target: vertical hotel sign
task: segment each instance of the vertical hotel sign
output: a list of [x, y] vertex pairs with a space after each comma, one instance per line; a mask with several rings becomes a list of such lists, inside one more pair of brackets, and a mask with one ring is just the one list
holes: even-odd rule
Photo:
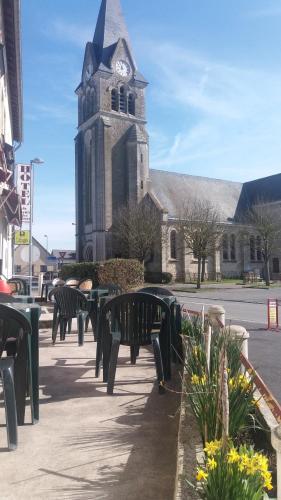
[[31, 215], [31, 164], [17, 164], [17, 191], [21, 198], [22, 210], [22, 223], [29, 223]]

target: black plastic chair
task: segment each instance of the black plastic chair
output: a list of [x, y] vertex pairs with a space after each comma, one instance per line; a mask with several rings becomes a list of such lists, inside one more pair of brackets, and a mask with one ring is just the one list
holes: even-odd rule
[[[172, 354], [172, 360], [177, 363], [182, 363], [183, 355], [183, 350], [181, 334], [181, 306], [177, 301], [175, 295], [168, 289], [161, 287], [146, 287], [139, 290], [138, 293], [148, 293], [159, 297], [163, 297], [163, 300], [168, 300], [168, 296], [169, 297], [175, 300], [170, 304], [171, 312], [171, 332]], [[159, 318], [156, 318], [156, 321], [159, 321]]]
[[[103, 356], [103, 378], [107, 385], [107, 390], [108, 394], [113, 394], [116, 370], [119, 348], [120, 344], [130, 346], [131, 354], [131, 363], [135, 365], [140, 346], [153, 345], [157, 376], [159, 387], [159, 392], [164, 392], [162, 382], [171, 378], [170, 343], [170, 310], [163, 300], [154, 296], [148, 294], [134, 293], [119, 295], [105, 304], [102, 309], [99, 324], [96, 361], [96, 374], [98, 377], [101, 360]], [[155, 319], [160, 314], [161, 322], [156, 330], [155, 326]]]
[[165, 288], [159, 287], [146, 287], [139, 290], [137, 291], [143, 293], [149, 293], [158, 296], [174, 296], [174, 294], [169, 290]]
[[78, 343], [80, 347], [84, 342], [85, 321], [89, 313], [87, 299], [83, 293], [76, 289], [66, 286], [59, 287], [52, 291], [52, 296], [54, 297], [57, 308], [56, 313], [54, 312], [53, 328], [52, 335], [53, 344], [55, 344], [59, 325], [60, 325], [60, 340], [65, 340], [66, 329], [68, 324], [68, 334], [71, 330], [71, 321], [73, 318], [77, 318], [78, 337]]
[[[7, 426], [8, 448], [14, 450], [17, 446], [17, 425], [24, 425], [26, 392], [30, 395], [32, 422], [34, 422], [34, 412], [32, 396], [33, 392], [32, 387], [31, 348], [30, 340], [31, 330], [31, 324], [22, 313], [5, 304], [0, 304], [0, 371], [2, 378], [4, 393]], [[7, 354], [7, 358], [2, 358], [3, 352]]]

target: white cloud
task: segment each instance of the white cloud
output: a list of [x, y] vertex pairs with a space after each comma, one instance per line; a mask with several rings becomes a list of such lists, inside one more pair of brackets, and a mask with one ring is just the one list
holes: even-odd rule
[[281, 125], [281, 73], [271, 73], [255, 68], [246, 69], [210, 60], [205, 57], [171, 44], [160, 43], [150, 43], [147, 52], [153, 71], [152, 97], [161, 109], [170, 110], [171, 121], [161, 125], [153, 123], [154, 134], [167, 136], [173, 130], [174, 138], [165, 137], [160, 144], [151, 137], [151, 167], [185, 171], [190, 173], [239, 179], [243, 180], [271, 174], [281, 170], [281, 147], [279, 138]]

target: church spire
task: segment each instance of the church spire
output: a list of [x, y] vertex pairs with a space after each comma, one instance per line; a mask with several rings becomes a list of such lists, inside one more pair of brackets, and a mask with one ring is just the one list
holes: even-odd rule
[[95, 49], [97, 59], [99, 63], [101, 62], [108, 66], [110, 58], [117, 43], [120, 38], [125, 39], [129, 49], [131, 51], [129, 35], [123, 14], [121, 8], [120, 0], [102, 0], [97, 23], [93, 42]]

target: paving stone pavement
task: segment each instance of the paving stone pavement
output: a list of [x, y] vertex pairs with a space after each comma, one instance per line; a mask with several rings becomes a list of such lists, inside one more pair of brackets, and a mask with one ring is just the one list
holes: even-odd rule
[[[1, 500], [52, 500], [56, 499], [127, 500], [173, 500], [176, 460], [176, 451], [180, 395], [170, 390], [160, 397], [155, 381], [155, 368], [153, 355], [149, 348], [141, 349], [136, 367], [129, 364], [129, 348], [121, 347], [114, 396], [107, 396], [106, 387], [101, 378], [96, 379], [94, 375], [96, 345], [93, 341], [91, 332], [86, 335], [86, 341], [83, 347], [77, 346], [77, 334], [70, 335], [65, 342], [59, 342], [52, 347], [50, 330], [42, 330], [40, 337], [40, 422], [34, 426], [29, 425], [29, 408], [27, 408], [27, 424], [19, 428], [19, 445], [16, 451], [7, 453], [4, 409], [2, 404], [0, 410], [0, 425]], [[172, 388], [178, 390], [180, 378], [176, 371]]]

